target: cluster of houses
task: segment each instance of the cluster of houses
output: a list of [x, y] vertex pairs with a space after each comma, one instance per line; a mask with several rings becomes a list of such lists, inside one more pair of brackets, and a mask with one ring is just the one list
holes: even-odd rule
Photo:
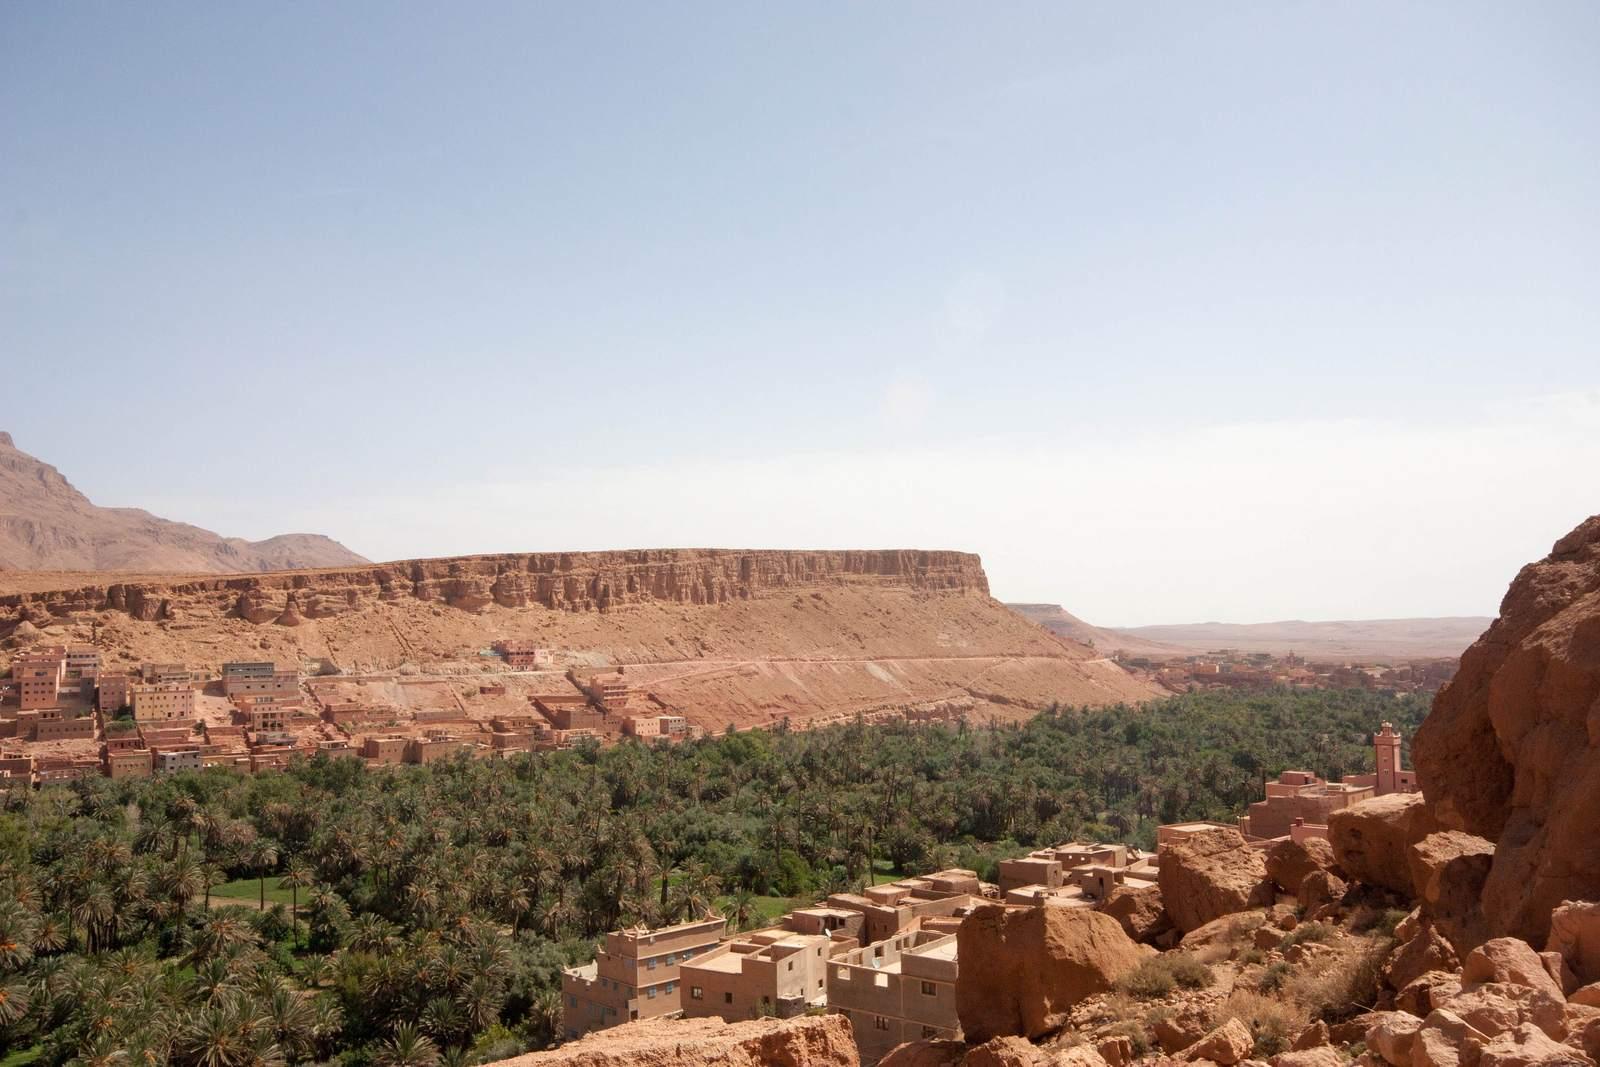
[[[489, 716], [474, 716], [464, 700], [440, 701], [438, 707], [414, 708], [350, 698], [335, 679], [305, 678], [298, 664], [244, 661], [223, 663], [217, 677], [181, 664], [146, 663], [136, 668], [107, 668], [94, 645], [31, 647], [14, 657], [10, 679], [0, 683], [0, 786], [37, 785], [97, 775], [125, 778], [218, 767], [248, 774], [285, 767], [291, 759], [323, 753], [364, 759], [369, 765], [426, 764], [464, 752], [475, 757], [499, 757], [521, 752], [569, 748], [588, 739], [602, 744], [630, 736], [649, 743], [677, 742], [702, 737], [702, 729], [648, 693], [637, 693], [622, 672], [566, 673], [559, 690], [529, 694], [525, 703]], [[494, 649], [512, 669], [541, 671], [553, 662], [550, 650], [508, 639]], [[495, 681], [475, 687], [484, 698], [506, 697], [506, 683]]]
[[1281, 687], [1296, 689], [1359, 689], [1394, 693], [1435, 692], [1453, 676], [1458, 662], [1453, 659], [1430, 659], [1394, 664], [1350, 662], [1310, 662], [1293, 653], [1280, 657], [1264, 652], [1247, 653], [1236, 650], [1221, 650], [1204, 654], [1161, 658], [1130, 654], [1118, 649], [1112, 657], [1125, 668], [1150, 674], [1157, 682], [1173, 692], [1212, 689], [1261, 689]]
[[[724, 918], [714, 915], [667, 927], [622, 929], [608, 934], [594, 961], [562, 972], [563, 1035], [568, 1040], [629, 1021], [662, 1017], [718, 1017], [731, 1022], [767, 1015], [785, 1017], [820, 1009], [849, 1016], [863, 1065], [871, 1067], [900, 1042], [960, 1037], [955, 991], [959, 968], [956, 933], [962, 919], [979, 903], [1096, 908], [1120, 886], [1136, 889], [1157, 884], [1162, 852], [1175, 841], [1225, 823], [1191, 822], [1159, 827], [1155, 854], [1120, 844], [1069, 842], [999, 862], [997, 884], [981, 882], [973, 871], [953, 869], [842, 894], [786, 914], [769, 928], [728, 935]], [[1284, 837], [1326, 836], [1329, 812], [1374, 796], [1416, 790], [1415, 774], [1400, 765], [1401, 736], [1386, 722], [1374, 739], [1376, 771], [1331, 784], [1303, 771], [1285, 771], [1237, 824], [1248, 842], [1262, 849]]]

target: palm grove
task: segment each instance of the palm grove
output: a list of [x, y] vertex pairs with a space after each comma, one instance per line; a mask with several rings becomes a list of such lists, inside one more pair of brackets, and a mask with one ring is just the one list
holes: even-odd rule
[[[222, 770], [135, 781], [89, 780], [0, 798], [0, 1063], [229, 1065], [323, 1062], [388, 1065], [479, 1063], [552, 1043], [559, 1018], [559, 968], [592, 957], [597, 935], [626, 923], [657, 924], [719, 908], [734, 924], [755, 922], [761, 898], [803, 898], [862, 885], [873, 873], [965, 865], [992, 879], [997, 860], [1048, 843], [1083, 837], [1151, 844], [1159, 822], [1232, 817], [1259, 794], [1263, 777], [1294, 765], [1336, 776], [1370, 768], [1370, 732], [1387, 717], [1409, 736], [1427, 709], [1423, 700], [1352, 692], [1262, 694], [1193, 694], [1140, 708], [1048, 709], [1023, 726], [841, 726], [810, 732], [744, 732], [668, 748], [633, 743], [527, 757], [369, 771], [359, 761], [318, 758], [281, 773], [243, 779]], [[259, 899], [224, 903], [211, 889], [253, 878]]]

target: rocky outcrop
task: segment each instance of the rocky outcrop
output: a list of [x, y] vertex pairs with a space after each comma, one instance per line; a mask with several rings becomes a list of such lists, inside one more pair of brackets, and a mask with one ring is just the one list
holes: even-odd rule
[[1496, 842], [1496, 851], [1483, 889], [1482, 908], [1489, 930], [1541, 944], [1549, 932], [1551, 911], [1565, 900], [1600, 899], [1600, 767], [1600, 516], [1595, 516], [1556, 543], [1548, 557], [1522, 569], [1504, 598], [1499, 618], [1463, 656], [1456, 676], [1440, 693], [1413, 743], [1413, 760], [1431, 812], [1440, 825]]
[[1249, 1027], [1236, 1018], [1229, 1018], [1220, 1026], [1205, 1035], [1183, 1052], [1181, 1059], [1190, 1062], [1203, 1061], [1230, 1067], [1250, 1057], [1254, 1047], [1254, 1037]]
[[804, 1016], [784, 1021], [766, 1019], [730, 1024], [718, 1019], [651, 1020], [629, 1023], [595, 1033], [552, 1051], [531, 1054], [497, 1062], [497, 1067], [777, 1067], [859, 1067], [860, 1060], [848, 1020], [840, 1015]]
[[1376, 797], [1332, 813], [1329, 818], [1328, 835], [1336, 861], [1350, 878], [1370, 886], [1377, 886], [1411, 897], [1414, 891], [1409, 863], [1410, 848], [1436, 829], [1421, 794], [1411, 793]]
[[711, 604], [849, 585], [902, 589], [923, 593], [988, 596], [987, 580], [977, 555], [950, 551], [888, 550], [878, 551], [677, 550], [671, 549], [584, 553], [525, 553], [408, 561], [351, 568], [277, 572], [209, 578], [180, 578], [114, 582], [0, 596], [0, 613], [20, 617], [25, 609], [41, 609], [50, 616], [82, 611], [118, 610], [138, 614], [145, 603], [179, 602], [234, 614], [255, 623], [271, 623], [284, 615], [293, 594], [300, 605], [314, 599], [319, 614], [326, 615], [404, 598], [435, 602], [471, 613], [493, 604], [508, 607], [542, 606], [553, 610], [600, 611], [645, 603]]
[[1302, 842], [1285, 837], [1267, 849], [1265, 856], [1267, 874], [1283, 893], [1297, 894], [1307, 875], [1317, 871], [1337, 871], [1337, 863], [1329, 842], [1321, 838], [1310, 838]]
[[1273, 903], [1273, 891], [1261, 853], [1247, 845], [1239, 831], [1222, 826], [1192, 834], [1163, 848], [1158, 879], [1166, 911], [1177, 928], [1186, 934], [1220, 917]]
[[1129, 937], [1138, 942], [1149, 944], [1171, 931], [1172, 924], [1165, 910], [1159, 885], [1118, 885], [1113, 888], [1097, 906], [1097, 910], [1117, 920]]
[[1480, 905], [1481, 894], [1494, 856], [1494, 845], [1485, 840], [1459, 831], [1447, 831], [1430, 835], [1411, 847], [1408, 857], [1411, 879], [1419, 906], [1459, 954], [1470, 951], [1486, 940], [1489, 935]]
[[1092, 910], [1047, 904], [1035, 907], [1011, 907], [993, 904], [979, 907], [961, 923], [958, 934], [959, 975], [956, 986], [957, 1010], [966, 1040], [973, 1042], [1014, 1035], [1035, 1039], [1060, 1027], [1074, 1003], [1107, 990], [1151, 952], [1130, 939], [1116, 920]]
[[1579, 985], [1600, 982], [1600, 903], [1581, 901], [1564, 901], [1550, 915], [1550, 930], [1545, 950], [1559, 954]]

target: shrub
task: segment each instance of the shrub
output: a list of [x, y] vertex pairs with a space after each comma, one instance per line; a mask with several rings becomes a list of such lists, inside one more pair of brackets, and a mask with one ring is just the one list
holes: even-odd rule
[[1353, 913], [1348, 922], [1349, 927], [1353, 932], [1392, 938], [1396, 927], [1405, 917], [1407, 913], [1399, 909], [1391, 908], [1381, 909], [1363, 905]]
[[1295, 945], [1308, 942], [1317, 943], [1326, 943], [1335, 937], [1336, 931], [1332, 925], [1318, 921], [1300, 924], [1282, 939], [1279, 946], [1280, 950], [1286, 951]]
[[1145, 999], [1156, 999], [1170, 994], [1176, 986], [1194, 990], [1212, 985], [1213, 976], [1209, 967], [1199, 958], [1187, 952], [1170, 952], [1147, 959], [1118, 983], [1120, 989], [1133, 996]]
[[1295, 975], [1289, 989], [1289, 995], [1305, 1007], [1313, 1017], [1332, 1023], [1343, 1021], [1372, 1008], [1378, 997], [1382, 962], [1387, 953], [1388, 944], [1367, 942], [1325, 962], [1319, 961], [1317, 967]]
[[1254, 1041], [1254, 1054], [1258, 1056], [1270, 1056], [1287, 1051], [1293, 1038], [1306, 1023], [1305, 1016], [1289, 1003], [1238, 989], [1233, 993], [1224, 1006], [1223, 1015], [1238, 1019], [1250, 1028]]
[[1288, 963], [1283, 961], [1278, 961], [1266, 967], [1258, 983], [1258, 987], [1263, 991], [1270, 992], [1276, 992], [1283, 987], [1292, 969]]
[[1144, 999], [1158, 999], [1171, 993], [1175, 987], [1176, 983], [1171, 971], [1162, 963], [1163, 957], [1158, 956], [1145, 960], [1134, 970], [1123, 977], [1118, 983], [1118, 988], [1136, 997]]

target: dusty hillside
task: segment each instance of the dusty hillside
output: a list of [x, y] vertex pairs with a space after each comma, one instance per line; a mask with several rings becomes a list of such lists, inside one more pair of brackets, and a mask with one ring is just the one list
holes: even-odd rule
[[1319, 622], [1289, 621], [1249, 624], [1202, 623], [1132, 627], [1109, 632], [1131, 639], [1164, 644], [1199, 651], [1225, 648], [1283, 654], [1292, 651], [1311, 658], [1340, 658], [1407, 659], [1458, 657], [1491, 623], [1488, 617], [1462, 617], [1329, 621]]
[[16, 448], [9, 433], [0, 432], [0, 570], [228, 572], [358, 564], [367, 561], [324, 535], [286, 534], [256, 542], [221, 536], [198, 527], [163, 519], [138, 509], [97, 507], [51, 466]]
[[1071, 614], [1059, 605], [1038, 603], [1008, 603], [1007, 607], [1063, 638], [1093, 647], [1103, 654], [1120, 650], [1131, 654], [1163, 657], [1181, 655], [1195, 651], [1178, 645], [1143, 639], [1126, 632], [1095, 626]]
[[48, 634], [96, 638], [115, 660], [180, 660], [211, 667], [237, 656], [326, 659], [347, 673], [401, 670], [446, 673], [489, 669], [499, 662], [479, 654], [501, 637], [531, 638], [556, 650], [560, 667], [625, 665], [637, 685], [708, 728], [755, 725], [789, 717], [798, 722], [892, 710], [1020, 716], [1054, 701], [1100, 704], [1148, 699], [1158, 692], [1083, 646], [1062, 641], [993, 601], [978, 557], [958, 552], [794, 552], [671, 550], [489, 556], [227, 577], [159, 577], [0, 575], [0, 635], [23, 623]]

